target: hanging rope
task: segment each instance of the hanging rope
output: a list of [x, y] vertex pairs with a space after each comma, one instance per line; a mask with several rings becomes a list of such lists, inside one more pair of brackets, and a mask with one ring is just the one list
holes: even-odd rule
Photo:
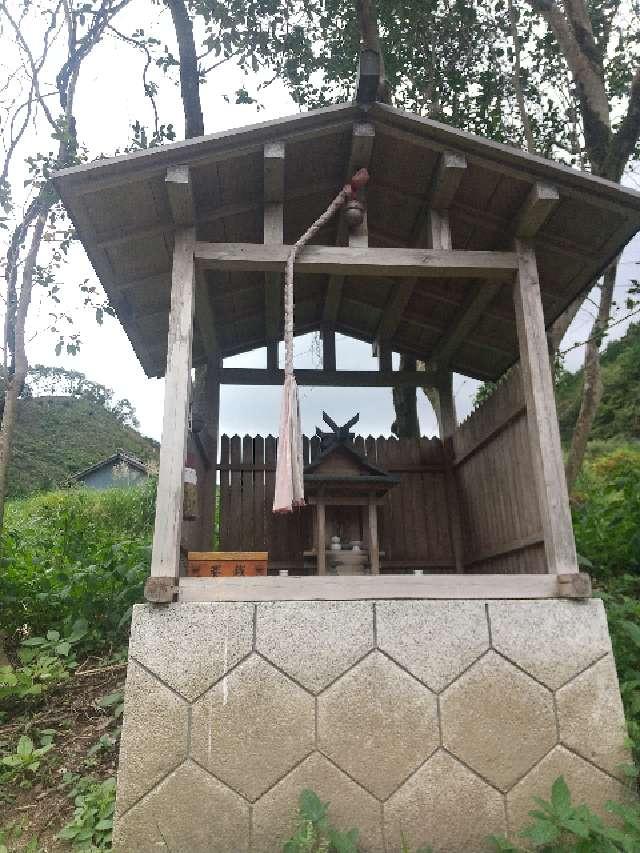
[[296, 255], [340, 209], [349, 200], [369, 181], [369, 175], [367, 169], [360, 169], [338, 194], [324, 212], [298, 240], [292, 247], [287, 259], [284, 286], [284, 313], [285, 377], [281, 413], [273, 512], [290, 512], [295, 507], [304, 504], [302, 437], [297, 386], [293, 368], [294, 346], [294, 267]]

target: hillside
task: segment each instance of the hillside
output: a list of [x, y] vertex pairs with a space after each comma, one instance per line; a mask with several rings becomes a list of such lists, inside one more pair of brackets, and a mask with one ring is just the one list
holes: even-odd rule
[[62, 485], [70, 475], [89, 466], [121, 449], [145, 461], [151, 462], [157, 459], [158, 445], [152, 439], [142, 436], [132, 428], [121, 423], [117, 416], [98, 403], [67, 396], [39, 396], [20, 400], [19, 403], [15, 442], [9, 474], [9, 496], [14, 497]]
[[[614, 440], [624, 442], [640, 440], [640, 323], [631, 325], [623, 338], [611, 342], [601, 356], [602, 374], [604, 389], [603, 398], [592, 429], [591, 440]], [[557, 384], [557, 404], [562, 440], [568, 443], [578, 415], [582, 382], [582, 369], [574, 374], [565, 373]]]

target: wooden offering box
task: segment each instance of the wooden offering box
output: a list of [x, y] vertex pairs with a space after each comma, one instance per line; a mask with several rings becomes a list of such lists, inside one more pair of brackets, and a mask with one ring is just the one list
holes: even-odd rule
[[188, 552], [187, 576], [208, 578], [215, 577], [246, 577], [267, 576], [268, 552]]

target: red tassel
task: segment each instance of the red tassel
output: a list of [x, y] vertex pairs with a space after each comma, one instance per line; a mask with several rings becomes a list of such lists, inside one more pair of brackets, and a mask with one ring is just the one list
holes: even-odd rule
[[369, 171], [365, 168], [361, 168], [354, 174], [352, 178], [350, 183], [352, 190], [354, 193], [365, 186], [369, 180]]

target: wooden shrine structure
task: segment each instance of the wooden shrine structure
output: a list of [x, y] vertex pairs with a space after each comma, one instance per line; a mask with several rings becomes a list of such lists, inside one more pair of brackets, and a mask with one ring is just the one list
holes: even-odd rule
[[[211, 544], [215, 487], [221, 490], [220, 548], [269, 551], [270, 568], [303, 562], [305, 510], [283, 519], [270, 515], [276, 449], [274, 438], [218, 438], [220, 384], [281, 386], [277, 344], [282, 337], [282, 277], [289, 249], [359, 167], [370, 172], [364, 221], [351, 231], [343, 215], [324, 228], [295, 261], [295, 333], [321, 332], [323, 368], [295, 372], [300, 385], [393, 387], [402, 384], [433, 388], [439, 401], [440, 439], [407, 441], [360, 439], [355, 444], [370, 462], [401, 478], [381, 507], [382, 573], [422, 568], [433, 576], [405, 578], [409, 598], [413, 584], [446, 597], [482, 595], [488, 590], [514, 597], [585, 593], [577, 567], [545, 330], [602, 273], [640, 227], [640, 195], [624, 187], [370, 100], [361, 84], [358, 101], [75, 167], [59, 173], [54, 180], [79, 236], [148, 377], [167, 375], [149, 600], [170, 600], [179, 589], [181, 600], [234, 595], [228, 584], [249, 584], [249, 579], [207, 582], [179, 577], [181, 537], [186, 534], [191, 546], [205, 551]], [[451, 380], [453, 371], [482, 380], [498, 380], [511, 370], [494, 395], [462, 425], [456, 423]], [[379, 359], [379, 371], [340, 370], [336, 362], [336, 332], [373, 343]], [[188, 442], [199, 474], [200, 518], [183, 529], [183, 478]], [[192, 365], [208, 367], [204, 398], [195, 402], [199, 430], [189, 436]], [[225, 368], [224, 357], [265, 346], [267, 363], [260, 369]], [[392, 371], [393, 351], [416, 357], [427, 365], [425, 371]], [[314, 598], [326, 595], [320, 585], [342, 579], [311, 579]], [[252, 579], [258, 598], [270, 578]], [[304, 445], [308, 463], [314, 451], [313, 439]], [[292, 590], [296, 579], [273, 579]]]

